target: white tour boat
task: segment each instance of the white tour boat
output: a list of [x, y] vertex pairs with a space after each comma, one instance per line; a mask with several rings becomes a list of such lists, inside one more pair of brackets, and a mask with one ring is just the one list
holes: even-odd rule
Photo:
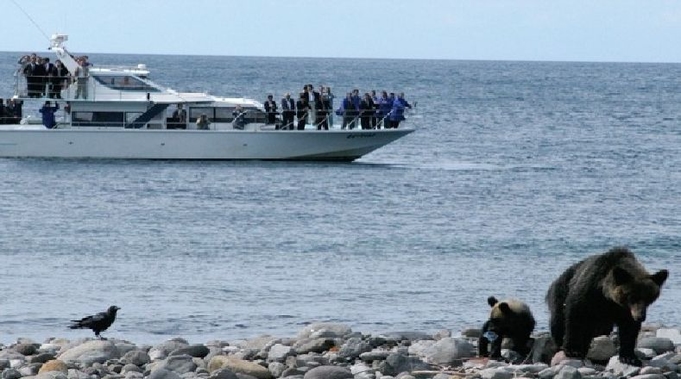
[[[76, 98], [78, 82], [69, 80], [59, 93], [60, 98], [30, 97], [18, 79], [14, 99], [24, 102], [23, 117], [8, 124], [0, 124], [0, 157], [77, 158], [191, 160], [295, 160], [352, 161], [415, 131], [411, 128], [362, 130], [358, 128], [350, 130], [332, 126], [327, 130], [317, 130], [316, 125], [307, 125], [305, 130], [277, 130], [274, 125], [267, 125], [263, 104], [252, 99], [218, 97], [204, 93], [185, 93], [162, 87], [149, 79], [147, 67], [141, 64], [133, 68], [97, 66], [89, 67], [89, 74], [82, 84], [87, 95]], [[51, 37], [51, 49], [72, 75], [80, 65], [65, 48], [66, 35], [56, 34]], [[55, 127], [50, 129], [44, 126], [38, 109], [47, 100], [60, 105]], [[178, 104], [186, 111], [186, 121], [181, 123], [171, 117]], [[197, 130], [195, 122], [204, 113], [211, 122], [207, 130]], [[244, 110], [242, 124], [234, 125], [234, 112], [238, 105]]]

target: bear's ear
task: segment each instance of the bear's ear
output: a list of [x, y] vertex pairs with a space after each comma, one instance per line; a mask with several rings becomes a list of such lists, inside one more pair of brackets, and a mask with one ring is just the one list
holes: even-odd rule
[[613, 276], [615, 283], [617, 286], [629, 283], [633, 280], [633, 276], [630, 273], [623, 269], [619, 267], [615, 267], [613, 270]]
[[668, 277], [668, 271], [666, 270], [661, 270], [656, 273], [652, 275], [651, 276], [652, 281], [659, 286], [662, 286]]
[[502, 302], [498, 304], [498, 308], [502, 311], [502, 314], [507, 314], [512, 313], [510, 306], [506, 302]]
[[492, 307], [499, 301], [493, 296], [489, 296], [491, 297], [488, 297], [487, 301], [491, 308]]

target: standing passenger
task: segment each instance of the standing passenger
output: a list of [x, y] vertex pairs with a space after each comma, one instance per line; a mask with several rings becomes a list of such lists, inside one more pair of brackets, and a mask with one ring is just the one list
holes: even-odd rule
[[316, 103], [320, 101], [320, 93], [314, 90], [313, 84], [309, 84], [304, 87], [306, 92], [307, 99], [310, 110], [309, 109], [308, 122], [310, 124], [314, 124], [316, 117]]
[[282, 111], [282, 129], [287, 130], [291, 130], [295, 129], [294, 125], [295, 115], [295, 101], [291, 98], [290, 93], [286, 93], [284, 99], [283, 97], [281, 101]]
[[297, 111], [296, 115], [297, 119], [297, 130], [304, 130], [306, 122], [307, 122], [308, 112], [310, 108], [305, 92], [301, 92], [299, 98], [296, 104]]
[[392, 109], [392, 101], [388, 97], [387, 91], [382, 91], [382, 95], [378, 102], [378, 106], [377, 117], [379, 120], [376, 127], [379, 128], [383, 127], [383, 128], [387, 129], [391, 128], [389, 115]]
[[372, 99], [369, 93], [365, 93], [365, 94], [360, 104], [360, 114], [361, 128], [366, 130], [367, 129], [372, 129], [372, 121], [374, 113], [374, 104]]
[[[271, 94], [267, 96], [267, 100], [264, 104], [264, 106], [266, 114], [266, 124], [275, 124], [276, 122], [277, 109], [277, 105], [275, 101], [273, 99], [273, 94], [272, 96]], [[275, 128], [279, 130], [279, 127]]]
[[52, 108], [50, 101], [46, 101], [43, 107], [39, 111], [42, 115], [42, 121], [43, 125], [49, 129], [53, 129], [56, 125], [55, 114], [59, 108], [59, 104], [57, 102]]
[[78, 65], [76, 69], [74, 74], [76, 77], [77, 83], [77, 87], [75, 97], [77, 99], [82, 96], [83, 99], [87, 99], [88, 95], [87, 83], [88, 79], [89, 69], [89, 65], [82, 57], [77, 60]]
[[353, 100], [352, 93], [348, 92], [345, 99], [343, 101], [341, 106], [343, 118], [341, 129], [354, 129], [356, 125], [356, 119], [358, 115], [358, 108], [356, 108]]

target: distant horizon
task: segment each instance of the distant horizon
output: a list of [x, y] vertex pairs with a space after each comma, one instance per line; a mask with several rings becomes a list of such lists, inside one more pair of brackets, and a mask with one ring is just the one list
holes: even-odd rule
[[7, 31], [14, 31], [10, 38], [0, 39], [0, 51], [41, 51], [49, 45], [49, 36], [54, 33], [66, 33], [71, 39], [66, 45], [77, 51], [129, 54], [298, 58], [383, 59], [550, 62], [681, 63], [681, 47], [672, 36], [681, 35], [681, 2], [669, 1], [642, 2], [635, 0], [557, 0], [550, 2], [542, 0], [434, 0], [372, 1], [348, 0], [342, 3], [329, 3], [318, 0], [289, 0], [286, 4], [273, 0], [253, 0], [246, 2], [231, 2], [207, 0], [191, 3], [174, 0], [150, 0], [139, 2], [128, 0], [83, 2], [61, 0], [59, 10], [49, 11], [53, 3], [47, 0], [25, 2], [11, 0], [5, 3], [3, 23]]
[[[420, 58], [392, 58], [370, 57], [323, 57], [301, 56], [272, 56], [250, 55], [239, 55], [197, 54], [148, 53], [117, 53], [109, 52], [105, 53], [99, 52], [71, 52], [76, 55], [117, 55], [140, 56], [151, 56], [214, 57], [255, 58], [276, 59], [308, 59], [359, 60], [376, 60], [397, 61], [401, 60], [408, 61], [449, 61], [472, 62], [516, 62], [520, 63], [524, 62], [531, 63], [564, 63], [625, 64], [649, 64], [676, 65], [681, 64], [681, 62], [666, 62], [628, 61], [576, 61], [566, 60], [562, 61], [550, 60], [523, 60], [493, 59], [476, 59]], [[48, 56], [38, 51], [23, 52], [17, 51], [0, 51], [0, 54], [17, 54], [18, 57], [28, 54], [35, 53], [41, 56]], [[44, 53], [51, 53], [47, 49]]]

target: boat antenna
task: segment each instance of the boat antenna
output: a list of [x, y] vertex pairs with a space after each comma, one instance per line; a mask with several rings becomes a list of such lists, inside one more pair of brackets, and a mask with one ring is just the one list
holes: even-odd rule
[[49, 42], [50, 38], [47, 35], [33, 19], [15, 0], [11, 0], [25, 15], [34, 25], [43, 35]]

